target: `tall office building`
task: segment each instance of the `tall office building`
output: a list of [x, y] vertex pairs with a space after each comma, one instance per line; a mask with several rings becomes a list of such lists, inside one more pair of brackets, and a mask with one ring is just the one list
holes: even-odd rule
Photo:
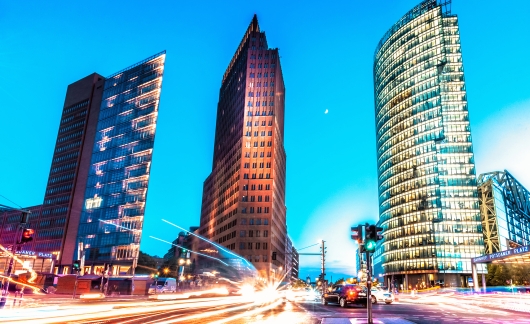
[[[19, 258], [30, 263], [32, 268], [47, 272], [71, 273], [73, 261], [80, 258], [78, 254], [79, 242], [85, 247], [86, 271], [97, 273], [107, 263], [114, 263], [113, 274], [128, 272], [137, 254], [143, 221], [147, 188], [165, 56], [164, 51], [107, 78], [95, 73], [68, 85], [43, 204], [30, 208], [29, 225], [35, 231], [34, 240], [24, 245]], [[13, 243], [15, 226], [20, 222], [20, 211], [1, 211], [0, 245], [6, 246]], [[6, 263], [7, 258], [0, 254], [0, 270]], [[14, 271], [23, 271], [22, 265], [17, 263]]]
[[[284, 100], [285, 92], [283, 78], [277, 49], [268, 49], [265, 33], [260, 31], [257, 18], [254, 16], [223, 77], [218, 102], [212, 171], [204, 183], [200, 226], [199, 233], [209, 239], [234, 251], [248, 260], [259, 270], [261, 276], [278, 275], [285, 267], [286, 215], [285, 196], [286, 156], [283, 144], [284, 140]], [[276, 256], [276, 260], [272, 260], [273, 252]]]
[[499, 252], [523, 246], [530, 245], [530, 192], [506, 170], [503, 172], [498, 171], [481, 174], [478, 179], [478, 190], [479, 196], [485, 247], [485, 253], [488, 254]]
[[[46, 272], [52, 270], [51, 267], [59, 269], [62, 264], [71, 264], [73, 247], [69, 239], [73, 231], [68, 232], [68, 228], [74, 228], [76, 233], [83, 203], [84, 190], [90, 165], [91, 149], [93, 145], [103, 88], [104, 79], [101, 75], [94, 73], [69, 85], [67, 89], [47, 184], [43, 204], [35, 207], [28, 208], [31, 212], [28, 219], [30, 227], [35, 230], [34, 240], [22, 246], [24, 253], [19, 257], [38, 266], [33, 269], [40, 269]], [[20, 212], [13, 212], [9, 214], [17, 215], [6, 219], [11, 220], [18, 224], [20, 220]], [[2, 228], [9, 231], [13, 227], [5, 223]], [[9, 240], [10, 245], [13, 241], [12, 237], [1, 235]], [[16, 263], [15, 270], [22, 270], [21, 265]], [[47, 266], [41, 265], [40, 259], [46, 262]], [[8, 243], [0, 240], [1, 245]], [[47, 257], [52, 254], [52, 258]]]
[[[36, 251], [48, 251], [57, 255], [56, 265], [62, 270], [64, 265], [72, 264], [75, 238], [84, 200], [84, 189], [87, 183], [88, 169], [90, 168], [91, 148], [93, 146], [105, 78], [98, 74], [94, 73], [68, 86], [49, 177], [40, 218], [36, 227], [36, 242], [34, 247]], [[67, 268], [65, 273], [69, 273]]]
[[[70, 242], [82, 242], [84, 250], [84, 271], [91, 273], [101, 273], [105, 263], [112, 264], [111, 273], [115, 275], [128, 273], [137, 260], [144, 218], [146, 200], [154, 143], [156, 126], [165, 60], [165, 51], [138, 63], [105, 79], [97, 126], [92, 151], [87, 183], [84, 189], [84, 203], [76, 237], [72, 236]], [[83, 258], [78, 254], [77, 243], [75, 247], [74, 255], [77, 260]]]
[[404, 15], [381, 39], [375, 51], [373, 66], [379, 187], [380, 221], [384, 229], [383, 263], [385, 274], [409, 286], [429, 286], [437, 281], [454, 286], [466, 286], [471, 275], [471, 258], [482, 255], [484, 250], [466, 93], [457, 16], [450, 12], [451, 0], [425, 0]]

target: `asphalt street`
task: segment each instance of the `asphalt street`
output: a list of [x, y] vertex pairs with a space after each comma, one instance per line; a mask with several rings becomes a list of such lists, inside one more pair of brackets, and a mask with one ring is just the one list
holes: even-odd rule
[[[260, 301], [244, 297], [226, 296], [228, 297], [192, 298], [173, 300], [130, 299], [98, 300], [82, 302], [78, 300], [58, 299], [44, 300], [40, 303], [28, 304], [27, 308], [13, 308], [0, 311], [0, 323], [34, 324], [51, 323], [74, 323], [78, 324], [115, 323], [125, 324], [184, 323], [242, 324], [246, 323], [295, 324], [358, 324], [366, 322], [366, 308], [354, 305], [344, 308], [337, 305], [323, 305], [318, 302], [304, 300], [290, 301], [276, 298]], [[499, 296], [469, 297], [432, 295], [419, 298], [402, 298], [389, 305], [378, 303], [373, 306], [374, 323], [380, 324], [441, 323], [475, 324], [512, 323], [530, 323], [530, 312], [518, 311], [502, 308], [501, 302], [513, 306], [515, 297]], [[521, 296], [519, 300], [525, 299]]]
[[[422, 324], [445, 323], [474, 324], [478, 323], [485, 324], [514, 323], [530, 323], [530, 314], [521, 312], [473, 307], [468, 306], [460, 307], [443, 303], [429, 304], [402, 302], [398, 301], [389, 305], [377, 303], [373, 307], [373, 316], [374, 320], [399, 318], [413, 323]], [[365, 319], [367, 316], [366, 308], [354, 305], [346, 308], [342, 308], [337, 305], [322, 305], [318, 302], [305, 301], [297, 303], [297, 306], [303, 309], [314, 317], [320, 320], [328, 318], [336, 318], [355, 319], [349, 323], [362, 323], [361, 319]]]

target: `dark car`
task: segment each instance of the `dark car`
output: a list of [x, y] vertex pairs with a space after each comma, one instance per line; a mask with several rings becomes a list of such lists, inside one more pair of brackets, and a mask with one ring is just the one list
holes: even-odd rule
[[366, 288], [357, 285], [349, 284], [343, 284], [339, 285], [336, 285], [332, 287], [331, 291], [323, 294], [321, 301], [323, 305], [327, 305], [329, 303], [338, 303], [341, 307], [345, 307], [349, 304], [358, 304], [362, 305], [366, 307], [367, 303], [367, 293]]

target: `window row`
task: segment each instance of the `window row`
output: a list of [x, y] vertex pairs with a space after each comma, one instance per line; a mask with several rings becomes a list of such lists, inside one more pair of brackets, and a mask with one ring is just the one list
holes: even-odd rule
[[[249, 207], [248, 209], [248, 213], [252, 214], [253, 213], [268, 213], [270, 212], [270, 208], [268, 207]], [[241, 213], [246, 214], [247, 212], [247, 207], [243, 207], [241, 210]]]
[[[256, 200], [256, 196], [250, 196], [250, 201], [248, 196], [242, 196], [242, 201], [245, 202], [249, 202], [247, 201], [254, 202], [254, 201], [263, 202], [261, 201], [269, 202], [270, 200], [270, 196], [266, 195], [263, 201], [263, 197], [264, 196], [259, 195], [258, 197], [257, 195], [257, 200]], [[248, 187], [248, 185], [244, 185], [244, 188], [243, 190], [246, 190], [245, 187]], [[263, 187], [261, 184], [257, 186], [259, 187]], [[251, 185], [254, 186], [255, 189], [255, 185]], [[254, 188], [253, 190], [255, 190]]]
[[[264, 162], [260, 162], [259, 165], [259, 167], [260, 169], [265, 168], [271, 168], [271, 162], [267, 162], [266, 165]], [[244, 168], [250, 168], [250, 163], [244, 163]], [[258, 163], [252, 163], [252, 168], [258, 168]]]
[[263, 233], [259, 230], [251, 230], [245, 231], [247, 230], [241, 230], [240, 233], [240, 237], [247, 237], [247, 233], [248, 235], [248, 237], [261, 237], [261, 233], [262, 235], [263, 234], [263, 237], [268, 237], [269, 233], [269, 231], [267, 230], [263, 230]]
[[266, 92], [268, 91], [258, 92], [254, 92], [250, 91], [249, 93], [248, 91], [248, 97], [257, 97], [264, 96], [262, 97], [272, 96], [270, 97], [274, 96], [274, 91]]
[[[257, 67], [258, 68], [268, 68], [269, 66], [269, 64], [268, 63], [262, 64], [263, 63], [258, 63], [257, 65], [255, 63], [252, 63], [248, 66], [251, 68], [256, 68], [256, 65]], [[270, 68], [275, 68], [275, 64], [270, 64]]]
[[[249, 74], [249, 78], [253, 78], [258, 77], [256, 78], [262, 78], [262, 73], [257, 73], [257, 75], [256, 77], [256, 73], [253, 73], [253, 72]], [[266, 71], [264, 74], [263, 72], [263, 77], [265, 78], [269, 77], [269, 75]], [[270, 76], [271, 78], [274, 77], [274, 72], [270, 72]], [[272, 81], [271, 84], [273, 83]]]
[[[260, 136], [266, 136], [267, 133], [267, 136], [272, 136], [272, 131], [268, 131], [266, 134], [266, 131], [261, 131], [261, 135], [258, 131], [254, 131], [254, 135], [255, 137]], [[252, 132], [250, 131], [248, 131], [244, 134], [249, 137], [252, 136]]]
[[[258, 152], [253, 152], [252, 158], [258, 158]], [[250, 152], [245, 152], [245, 158], [249, 158], [251, 157]], [[263, 150], [261, 153], [260, 151], [259, 157], [261, 158], [265, 157], [264, 154]], [[271, 151], [267, 151], [267, 157], [271, 157], [272, 155]]]
[[243, 178], [246, 179], [269, 179], [271, 178], [270, 173], [266, 173], [264, 178], [264, 174], [262, 173], [261, 173], [257, 175], [255, 173], [250, 176], [252, 177], [249, 177], [249, 174], [245, 173]]
[[[266, 107], [267, 105], [267, 101], [261, 101], [263, 102], [257, 101], [256, 100], [255, 105], [256, 107], [260, 107], [260, 104], [262, 107]], [[254, 105], [252, 101], [248, 101], [247, 106], [248, 107], [253, 107], [253, 105]], [[274, 101], [269, 101], [268, 104], [268, 106], [274, 106]], [[260, 116], [260, 112], [258, 111], [253, 115], [258, 116]], [[264, 110], [261, 114], [262, 116], [266, 116], [267, 115]], [[252, 112], [250, 110], [248, 113], [248, 116], [252, 116]], [[272, 110], [271, 112], [270, 110], [268, 115], [272, 115]]]
[[264, 249], [262, 250], [267, 250], [268, 248], [268, 243], [264, 242], [240, 242], [239, 245], [239, 249], [242, 250], [246, 250], [244, 249], [250, 250], [254, 249], [257, 250]]
[[[248, 219], [248, 225], [267, 225], [269, 224], [269, 220], [266, 218], [262, 218], [264, 219], [259, 218], [253, 219], [255, 218], [252, 218]], [[247, 218], [241, 218], [240, 221], [241, 222], [240, 225], [247, 225]]]
[[[251, 127], [252, 125], [252, 121], [248, 120], [247, 119], [246, 125], [247, 127]], [[266, 124], [267, 122], [266, 120], [262, 120], [261, 122], [261, 126], [267, 126]], [[268, 126], [273, 126], [272, 125], [273, 123], [272, 119], [268, 121]], [[259, 126], [260, 122], [259, 121], [255, 121], [254, 124], [254, 126]]]

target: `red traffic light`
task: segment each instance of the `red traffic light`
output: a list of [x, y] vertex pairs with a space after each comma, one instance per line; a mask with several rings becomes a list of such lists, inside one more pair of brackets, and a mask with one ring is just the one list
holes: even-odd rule
[[29, 242], [33, 240], [33, 236], [35, 232], [35, 230], [28, 228], [26, 229], [24, 229], [22, 235], [20, 243], [23, 244]]

